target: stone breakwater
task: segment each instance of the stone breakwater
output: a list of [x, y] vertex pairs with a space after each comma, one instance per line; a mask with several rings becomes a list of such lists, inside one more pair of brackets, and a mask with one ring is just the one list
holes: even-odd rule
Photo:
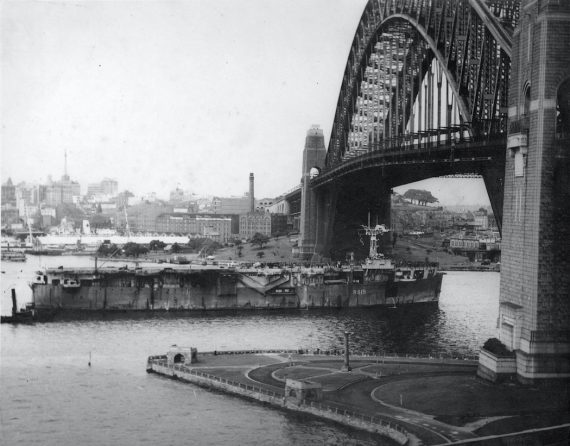
[[[181, 364], [169, 364], [166, 355], [149, 357], [147, 363], [147, 372], [154, 373], [207, 388], [216, 390], [267, 404], [275, 408], [303, 413], [387, 437], [401, 445], [406, 445], [414, 436], [398, 424], [380, 417], [367, 415], [350, 410], [341, 406], [308, 400], [294, 401], [287, 398], [283, 389], [263, 387], [244, 383], [209, 373], [203, 372], [196, 368]], [[234, 354], [248, 354], [240, 352], [230, 352]]]

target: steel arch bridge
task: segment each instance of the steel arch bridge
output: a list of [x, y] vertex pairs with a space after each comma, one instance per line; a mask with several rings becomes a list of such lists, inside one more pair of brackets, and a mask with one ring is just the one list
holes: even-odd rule
[[[329, 247], [331, 227], [339, 221], [339, 212], [329, 210], [336, 207], [343, 213], [341, 203], [366, 192], [361, 179], [367, 177], [368, 184], [389, 189], [396, 186], [436, 176], [473, 174], [483, 176], [494, 212], [501, 228], [511, 57], [513, 33], [519, 19], [520, 0], [369, 0], [358, 24], [348, 57], [336, 106], [335, 115], [326, 156], [319, 168], [319, 175], [310, 180], [310, 188], [318, 194], [328, 195], [326, 207], [330, 215], [325, 232], [315, 229], [325, 240], [315, 244]], [[345, 214], [354, 213], [357, 207], [343, 209]]]
[[[340, 163], [348, 156], [357, 154], [359, 149], [373, 150], [385, 147], [399, 137], [426, 139], [431, 132], [447, 130], [459, 123], [471, 138], [505, 133], [508, 99], [508, 87], [513, 31], [518, 21], [520, 0], [370, 0], [366, 6], [357, 28], [349, 54], [336, 107], [333, 129], [331, 134], [326, 165], [332, 167]], [[443, 95], [441, 90], [445, 76], [447, 90]], [[433, 60], [437, 61], [435, 74], [431, 69]], [[432, 103], [434, 98], [439, 98], [439, 103]], [[442, 104], [442, 96], [449, 100]]]

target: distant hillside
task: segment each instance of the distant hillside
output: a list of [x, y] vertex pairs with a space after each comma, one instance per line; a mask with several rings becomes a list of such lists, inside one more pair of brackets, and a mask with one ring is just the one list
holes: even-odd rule
[[[297, 235], [289, 237], [283, 236], [276, 238], [270, 238], [268, 243], [260, 249], [257, 245], [253, 245], [249, 243], [242, 244], [241, 257], [239, 255], [238, 246], [222, 248], [216, 251], [215, 256], [216, 260], [227, 260], [243, 262], [261, 262], [265, 263], [282, 262], [286, 263], [291, 262], [298, 261], [298, 259], [293, 259], [292, 254], [292, 248], [296, 242]], [[260, 251], [264, 254], [260, 257], [259, 255]]]
[[407, 202], [402, 202], [398, 203], [393, 203], [392, 205], [392, 209], [398, 210], [420, 211], [431, 210], [435, 210], [442, 207], [439, 205], [429, 205], [427, 206], [419, 205]]
[[[437, 262], [443, 267], [447, 265], [457, 265], [468, 264], [468, 259], [465, 257], [448, 253], [441, 246], [443, 239], [439, 236], [416, 239], [415, 237], [399, 237], [393, 250], [392, 256], [397, 260], [413, 262], [422, 262], [427, 259], [432, 262]], [[218, 250], [215, 254], [215, 259], [219, 261], [223, 261], [227, 260], [252, 263], [256, 262], [267, 263], [291, 263], [300, 262], [298, 258], [293, 258], [292, 253], [292, 248], [296, 242], [297, 236], [288, 237], [284, 236], [277, 239], [271, 238], [268, 244], [261, 249], [248, 243], [242, 245], [242, 256], [238, 257], [238, 251], [236, 247], [225, 248]], [[262, 257], [258, 257], [259, 251], [264, 253]]]
[[476, 204], [472, 205], [453, 205], [449, 206], [445, 205], [444, 209], [454, 212], [471, 211], [471, 212], [479, 210], [480, 208], [484, 208], [490, 212], [492, 212], [492, 208], [490, 206], [483, 204]]

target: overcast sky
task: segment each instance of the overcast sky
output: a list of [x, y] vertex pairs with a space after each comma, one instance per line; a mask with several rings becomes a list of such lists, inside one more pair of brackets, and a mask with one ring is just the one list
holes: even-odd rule
[[[49, 174], [58, 179], [64, 171], [64, 151], [68, 152], [68, 174], [84, 186], [110, 176], [119, 180], [119, 188], [144, 194], [153, 191], [164, 197], [177, 186], [202, 195], [240, 195], [247, 190], [249, 172], [255, 173], [257, 198], [279, 195], [299, 183], [301, 175], [301, 157], [306, 131], [314, 124], [320, 124], [328, 140], [348, 51], [366, 0], [289, 0], [81, 1], [17, 1], [1, 2], [2, 52], [1, 104], [2, 110], [2, 180], [44, 182]], [[462, 182], [473, 187], [441, 187], [440, 199], [450, 203], [463, 199], [477, 203], [487, 200], [481, 181]], [[436, 189], [449, 180], [426, 183], [438, 197]]]

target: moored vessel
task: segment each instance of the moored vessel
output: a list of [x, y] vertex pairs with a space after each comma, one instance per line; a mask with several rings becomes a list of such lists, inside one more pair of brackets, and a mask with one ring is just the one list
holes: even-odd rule
[[388, 230], [382, 225], [363, 227], [363, 231], [370, 239], [369, 257], [362, 263], [305, 266], [285, 265], [269, 267], [249, 267], [233, 264], [172, 264], [167, 267], [160, 265], [153, 267], [57, 268], [37, 272], [31, 285], [36, 313], [41, 320], [62, 312], [174, 311], [339, 308], [385, 306], [427, 303], [437, 303], [441, 287], [442, 275], [435, 264], [399, 264], [377, 252], [377, 238]]
[[26, 257], [25, 253], [21, 251], [9, 250], [2, 250], [1, 253], [1, 261], [20, 262], [24, 262], [26, 261]]

